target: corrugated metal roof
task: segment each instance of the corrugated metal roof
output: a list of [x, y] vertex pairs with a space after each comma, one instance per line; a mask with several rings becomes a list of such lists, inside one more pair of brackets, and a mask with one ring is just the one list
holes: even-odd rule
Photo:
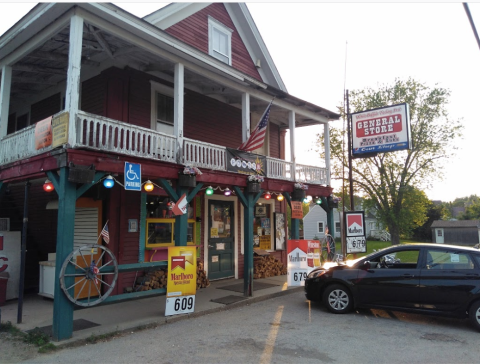
[[431, 227], [434, 228], [456, 228], [475, 227], [480, 228], [480, 220], [450, 220], [446, 221], [442, 220], [437, 220], [432, 223]]

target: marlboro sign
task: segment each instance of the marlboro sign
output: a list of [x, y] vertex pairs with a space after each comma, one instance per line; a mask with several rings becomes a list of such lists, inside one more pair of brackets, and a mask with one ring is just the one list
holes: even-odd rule
[[366, 231], [364, 219], [364, 211], [354, 211], [352, 212], [345, 212], [345, 218], [344, 216], [346, 236], [347, 254], [349, 253], [366, 252]]

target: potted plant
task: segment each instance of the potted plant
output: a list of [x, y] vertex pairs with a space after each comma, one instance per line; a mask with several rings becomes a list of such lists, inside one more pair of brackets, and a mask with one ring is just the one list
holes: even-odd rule
[[251, 193], [255, 193], [259, 192], [261, 188], [261, 184], [264, 180], [264, 177], [260, 175], [249, 175], [247, 181], [247, 191]]
[[298, 182], [299, 183], [295, 183], [294, 188], [292, 195], [292, 198], [297, 201], [303, 201], [303, 200], [305, 197], [305, 192], [308, 188], [308, 186], [302, 183]]
[[330, 195], [328, 199], [328, 204], [331, 209], [336, 208], [338, 208], [338, 205], [342, 198], [331, 195]]
[[179, 178], [178, 182], [180, 186], [185, 187], [195, 187], [196, 185], [196, 175], [201, 175], [202, 173], [197, 167], [185, 166], [183, 170], [184, 171], [179, 172]]

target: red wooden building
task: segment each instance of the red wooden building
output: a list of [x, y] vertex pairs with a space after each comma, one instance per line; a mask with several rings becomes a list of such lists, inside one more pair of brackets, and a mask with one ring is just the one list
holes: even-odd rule
[[[74, 312], [60, 289], [58, 280], [63, 262], [79, 246], [95, 243], [108, 220], [110, 242], [107, 246], [120, 266], [117, 282], [111, 285], [111, 296], [123, 297], [125, 287], [131, 287], [138, 271], [166, 261], [168, 247], [174, 245], [194, 245], [210, 279], [234, 278], [250, 279], [252, 248], [262, 248], [286, 264], [285, 240], [274, 231], [286, 230], [286, 221], [277, 226], [291, 201], [296, 183], [308, 185], [307, 195], [324, 198], [331, 194], [329, 172], [328, 121], [340, 118], [337, 114], [297, 98], [288, 93], [247, 8], [244, 3], [174, 3], [141, 19], [109, 3], [40, 3], [0, 37], [0, 217], [8, 222], [9, 230], [22, 231], [22, 242], [26, 248], [23, 290], [51, 294], [54, 299], [54, 337], [59, 340], [71, 336], [71, 327], [63, 322]], [[326, 167], [295, 164], [295, 128], [317, 124], [326, 137]], [[239, 153], [237, 149], [249, 136], [272, 100], [264, 145], [251, 153]], [[44, 292], [41, 272], [50, 260], [54, 270], [53, 292]], [[168, 203], [177, 201], [185, 192], [190, 206], [184, 216], [173, 215]], [[249, 193], [247, 183], [250, 174], [265, 176], [259, 192]], [[201, 170], [193, 184], [183, 173], [185, 165]], [[286, 130], [290, 133], [290, 156], [285, 156]], [[48, 193], [43, 188], [48, 178], [56, 190]], [[292, 237], [298, 237], [298, 224], [292, 222]], [[112, 189], [103, 187], [105, 181], [114, 181]], [[153, 186], [153, 191], [145, 192], [145, 185]]]

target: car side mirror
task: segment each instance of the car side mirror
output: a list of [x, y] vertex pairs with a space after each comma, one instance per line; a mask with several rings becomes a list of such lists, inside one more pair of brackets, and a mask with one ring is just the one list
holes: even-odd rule
[[360, 269], [367, 270], [371, 268], [370, 261], [365, 261], [360, 267]]

